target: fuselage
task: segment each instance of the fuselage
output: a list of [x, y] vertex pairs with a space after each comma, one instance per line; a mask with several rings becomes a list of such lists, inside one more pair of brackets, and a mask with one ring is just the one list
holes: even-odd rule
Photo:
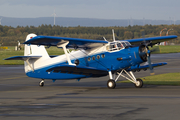
[[[92, 50], [83, 50], [73, 51], [69, 52], [69, 56], [71, 60], [71, 62], [77, 64], [75, 65], [80, 66], [92, 67], [94, 68], [107, 70], [107, 74], [108, 76], [108, 71], [115, 71], [128, 68], [131, 66], [135, 66], [143, 62], [144, 62], [139, 53], [140, 53], [139, 46], [133, 47], [131, 47], [129, 43], [125, 42], [112, 42], [106, 45], [102, 46], [101, 46]], [[54, 58], [49, 57], [37, 59], [36, 61], [30, 61], [34, 68], [33, 72], [30, 68], [26, 69], [26, 75], [30, 77], [45, 79], [51, 79], [55, 80], [66, 79], [76, 79], [90, 77], [92, 76], [89, 76], [77, 74], [64, 73], [58, 72], [59, 73], [51, 72], [46, 72], [46, 70], [51, 68], [54, 67], [64, 65], [68, 65], [67, 59], [66, 55], [59, 55], [61, 56], [52, 57]]]

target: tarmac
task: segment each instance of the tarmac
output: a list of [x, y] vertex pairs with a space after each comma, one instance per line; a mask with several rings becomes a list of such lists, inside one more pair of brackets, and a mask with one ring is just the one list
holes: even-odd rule
[[[148, 85], [144, 85], [143, 88], [135, 88], [132, 83], [117, 83], [116, 89], [108, 89], [106, 85], [109, 78], [107, 75], [107, 77], [93, 78], [83, 79], [79, 81], [75, 80], [66, 80], [53, 82], [49, 80], [45, 80], [45, 87], [39, 87], [40, 79], [30, 78], [25, 75], [23, 65], [1, 65], [0, 68], [0, 120], [50, 120], [48, 119], [54, 120], [58, 119], [67, 120], [71, 119], [76, 120], [93, 120], [91, 119], [97, 120], [101, 119], [106, 120], [110, 119], [115, 120], [169, 120], [167, 119], [180, 120], [180, 113], [179, 115], [180, 108], [180, 86], [168, 86]], [[160, 62], [167, 62], [168, 64], [164, 66], [153, 69], [155, 73], [158, 74], [174, 72], [180, 72], [179, 61], [180, 53], [174, 53], [172, 54], [157, 54], [151, 55], [152, 61], [153, 63]], [[136, 77], [144, 77], [150, 74], [149, 70], [134, 73]]]

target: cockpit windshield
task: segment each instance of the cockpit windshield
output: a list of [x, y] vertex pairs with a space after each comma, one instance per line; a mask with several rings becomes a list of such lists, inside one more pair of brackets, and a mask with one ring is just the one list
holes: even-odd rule
[[131, 44], [127, 41], [119, 41], [117, 42], [112, 42], [107, 46], [107, 50], [110, 51], [120, 50], [125, 48], [126, 46], [130, 46]]

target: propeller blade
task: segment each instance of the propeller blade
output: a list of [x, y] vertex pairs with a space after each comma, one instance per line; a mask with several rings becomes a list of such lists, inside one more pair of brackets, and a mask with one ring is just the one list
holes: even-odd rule
[[149, 66], [150, 71], [150, 75], [154, 75], [153, 67], [152, 66], [150, 56], [147, 57]]
[[[147, 54], [147, 58], [149, 66], [150, 71], [150, 75], [154, 75], [155, 74], [153, 70], [153, 68], [151, 62], [150, 53], [149, 55], [150, 51], [148, 51]], [[148, 54], [148, 52], [149, 52], [149, 53]]]

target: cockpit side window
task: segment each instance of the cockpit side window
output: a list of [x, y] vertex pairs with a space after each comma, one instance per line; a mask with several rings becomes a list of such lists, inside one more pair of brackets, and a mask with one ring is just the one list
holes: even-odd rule
[[116, 50], [117, 50], [117, 46], [114, 42], [114, 44], [110, 44], [110, 49], [111, 51]]
[[119, 41], [117, 42], [112, 42], [106, 46], [107, 51], [111, 51], [120, 50], [126, 47], [126, 46], [130, 46], [131, 44], [127, 41]]
[[126, 42], [122, 42], [123, 46], [125, 47], [128, 46], [124, 43]]
[[130, 46], [132, 45], [128, 42], [124, 42], [128, 45], [126, 46]]
[[119, 50], [123, 48], [123, 45], [121, 43], [117, 43], [117, 46]]
[[106, 47], [108, 51], [112, 51], [119, 50], [123, 48], [123, 45], [120, 43], [112, 43]]

